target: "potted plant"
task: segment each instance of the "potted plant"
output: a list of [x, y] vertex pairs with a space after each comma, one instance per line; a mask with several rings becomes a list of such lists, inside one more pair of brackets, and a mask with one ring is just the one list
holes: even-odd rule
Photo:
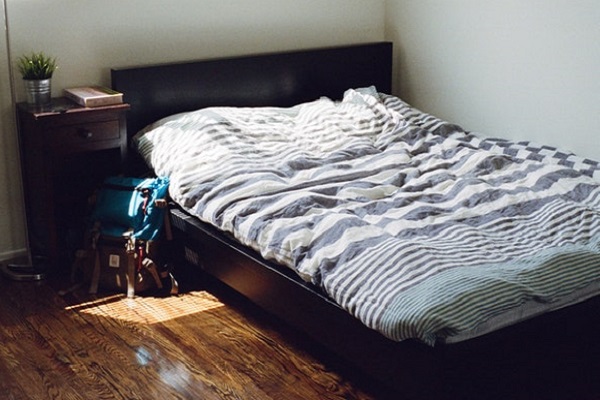
[[25, 85], [28, 104], [41, 105], [49, 103], [51, 99], [51, 79], [53, 74], [57, 68], [56, 59], [41, 52], [36, 53], [34, 52], [30, 55], [24, 55], [18, 58], [17, 65], [19, 71], [22, 75]]

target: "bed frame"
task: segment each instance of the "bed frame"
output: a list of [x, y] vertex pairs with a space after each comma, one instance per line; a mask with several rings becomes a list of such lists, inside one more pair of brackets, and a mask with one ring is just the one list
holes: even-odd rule
[[[201, 222], [176, 206], [171, 209], [172, 227], [179, 251], [188, 262], [225, 283], [264, 309], [302, 331], [352, 365], [355, 370], [367, 373], [402, 398], [412, 399], [479, 398], [596, 398], [600, 391], [596, 372], [600, 370], [600, 349], [597, 338], [600, 331], [600, 302], [598, 298], [468, 341], [450, 345], [430, 347], [414, 341], [394, 342], [367, 328], [313, 287], [305, 283], [287, 269], [266, 261], [255, 252], [242, 246], [229, 236]], [[379, 91], [391, 93], [392, 63], [392, 43], [380, 42], [337, 47], [137, 67], [119, 68], [111, 70], [113, 88], [124, 93], [124, 98], [131, 106], [127, 125], [130, 136], [146, 125], [164, 116], [209, 106], [289, 106], [323, 96], [339, 99], [347, 88], [375, 85]]]

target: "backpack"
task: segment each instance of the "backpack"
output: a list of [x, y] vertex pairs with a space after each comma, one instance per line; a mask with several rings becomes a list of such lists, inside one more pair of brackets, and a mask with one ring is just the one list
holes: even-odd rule
[[[89, 293], [96, 294], [99, 287], [111, 290], [125, 290], [128, 298], [134, 297], [135, 293], [169, 286], [169, 294], [178, 294], [178, 284], [164, 260], [164, 255], [159, 253], [164, 233], [170, 241], [170, 229], [165, 234], [165, 220], [168, 226], [166, 211], [169, 180], [165, 178], [108, 177], [102, 184], [97, 194], [93, 210], [90, 216], [84, 240], [84, 248], [76, 253], [75, 263], [79, 265], [83, 271], [85, 280], [90, 282]], [[72, 273], [78, 268], [74, 265]]]

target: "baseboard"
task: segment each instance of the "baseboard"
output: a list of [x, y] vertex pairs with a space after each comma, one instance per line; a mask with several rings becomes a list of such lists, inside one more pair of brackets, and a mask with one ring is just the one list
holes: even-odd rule
[[9, 251], [4, 252], [0, 252], [0, 262], [11, 261], [28, 257], [28, 253], [27, 249], [23, 248], [25, 249], [20, 249]]

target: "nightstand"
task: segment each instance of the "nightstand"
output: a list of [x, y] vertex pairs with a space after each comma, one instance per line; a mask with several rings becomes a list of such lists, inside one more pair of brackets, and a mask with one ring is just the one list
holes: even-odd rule
[[105, 177], [122, 173], [127, 150], [126, 112], [129, 108], [129, 104], [121, 104], [90, 108], [80, 106], [64, 98], [53, 98], [51, 104], [43, 107], [33, 107], [23, 102], [17, 105], [23, 180], [30, 250], [33, 256], [47, 257], [52, 268], [68, 270], [72, 261], [73, 252], [81, 245], [85, 216], [89, 209], [88, 200]]

